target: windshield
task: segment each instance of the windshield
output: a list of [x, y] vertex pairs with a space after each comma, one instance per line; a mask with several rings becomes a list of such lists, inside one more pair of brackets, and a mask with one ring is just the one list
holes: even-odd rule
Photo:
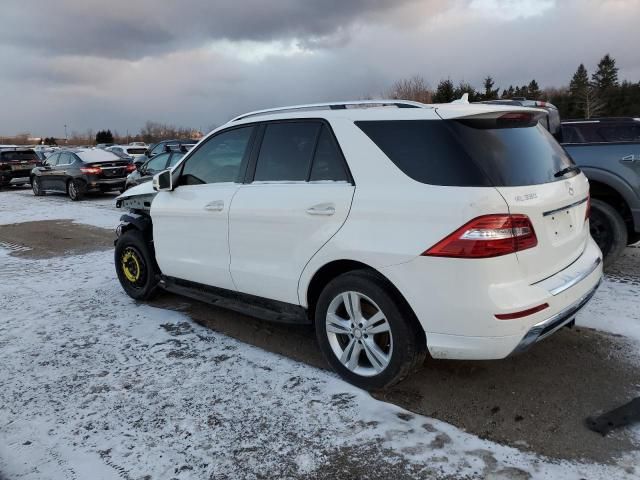
[[128, 154], [133, 155], [144, 155], [146, 152], [146, 148], [137, 147], [135, 148], [127, 148], [126, 150]]

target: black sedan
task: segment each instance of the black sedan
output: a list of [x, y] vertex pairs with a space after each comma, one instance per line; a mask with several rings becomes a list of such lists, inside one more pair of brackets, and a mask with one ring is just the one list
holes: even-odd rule
[[151, 180], [155, 174], [172, 167], [178, 163], [181, 158], [185, 155], [186, 150], [173, 150], [159, 154], [150, 159], [138, 167], [136, 171], [131, 173], [126, 179], [125, 190], [132, 187]]
[[31, 184], [35, 195], [42, 195], [47, 192], [59, 192], [68, 194], [73, 201], [81, 200], [86, 193], [93, 192], [105, 192], [114, 190], [123, 191], [127, 174], [135, 171], [135, 167], [131, 161], [122, 159], [113, 153], [100, 149], [84, 148], [62, 150], [53, 154], [39, 167], [34, 168], [31, 172]]
[[7, 187], [12, 184], [19, 185], [28, 183], [30, 173], [34, 167], [40, 163], [40, 161], [34, 150], [30, 148], [11, 147], [13, 148], [0, 148], [0, 187]]

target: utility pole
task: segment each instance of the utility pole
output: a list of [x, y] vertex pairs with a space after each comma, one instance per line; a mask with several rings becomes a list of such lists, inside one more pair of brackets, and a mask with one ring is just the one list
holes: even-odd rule
[[65, 144], [68, 144], [68, 137], [67, 130], [67, 126], [65, 123], [64, 127], [65, 131]]

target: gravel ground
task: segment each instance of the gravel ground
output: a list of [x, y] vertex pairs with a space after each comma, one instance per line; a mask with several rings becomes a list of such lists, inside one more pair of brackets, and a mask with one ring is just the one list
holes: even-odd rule
[[151, 304], [137, 304], [123, 294], [116, 281], [109, 247], [118, 214], [111, 206], [114, 197], [103, 197], [76, 204], [54, 195], [36, 199], [23, 191], [0, 194], [0, 359], [5, 368], [0, 371], [0, 478], [25, 478], [507, 478], [639, 478], [638, 430], [623, 430], [604, 438], [584, 429], [583, 418], [599, 409], [608, 409], [638, 394], [638, 307], [639, 249], [631, 249], [608, 279], [580, 323], [609, 330], [617, 335], [582, 327], [561, 332], [520, 357], [498, 362], [427, 362], [420, 372], [377, 399], [343, 382], [326, 370], [309, 329], [270, 324], [166, 294]]

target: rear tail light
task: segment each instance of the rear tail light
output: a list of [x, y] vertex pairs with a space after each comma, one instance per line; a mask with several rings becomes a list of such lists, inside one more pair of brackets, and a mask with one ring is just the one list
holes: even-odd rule
[[535, 247], [537, 243], [537, 238], [531, 221], [526, 215], [516, 214], [494, 214], [481, 216], [472, 220], [430, 248], [421, 255], [426, 256], [432, 256], [458, 258], [490, 258], [509, 254]]
[[590, 192], [589, 191], [587, 198], [586, 210], [585, 215], [585, 221], [589, 219], [590, 215], [591, 209]]
[[128, 164], [126, 167], [126, 171], [130, 173], [135, 171], [136, 170], [136, 166], [133, 164]]
[[102, 173], [102, 169], [99, 167], [83, 167], [79, 169], [82, 173], [89, 174], [100, 174]]

